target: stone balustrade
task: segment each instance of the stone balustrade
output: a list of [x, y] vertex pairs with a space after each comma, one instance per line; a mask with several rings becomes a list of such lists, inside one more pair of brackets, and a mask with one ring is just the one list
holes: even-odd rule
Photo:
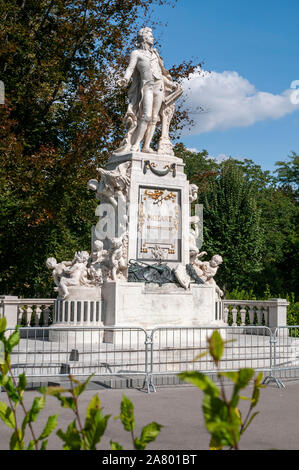
[[0, 296], [0, 317], [5, 316], [7, 320], [7, 328], [15, 328], [16, 325], [29, 326], [49, 326], [51, 314], [53, 310], [54, 299], [20, 299], [15, 296]]
[[94, 326], [98, 326], [98, 327], [103, 325], [101, 315], [101, 300], [91, 300], [87, 301], [81, 300], [71, 301], [65, 300], [66, 301], [58, 300], [54, 301], [53, 321], [56, 326], [69, 326], [71, 327], [76, 326], [80, 327], [85, 326], [91, 327]]
[[[287, 323], [287, 310], [288, 302], [284, 299], [271, 299], [266, 301], [252, 300], [222, 300], [216, 302], [215, 311], [215, 320], [223, 320], [224, 323], [234, 326], [239, 325], [243, 326], [248, 325], [263, 325], [272, 328], [279, 326], [285, 326]], [[30, 326], [49, 326], [50, 318], [54, 315], [53, 312], [54, 299], [20, 299], [15, 296], [0, 296], [0, 317], [6, 316], [7, 320], [7, 328], [13, 328], [17, 325]], [[96, 324], [101, 320], [95, 308], [95, 313], [90, 313], [92, 322]], [[57, 323], [61, 323], [60, 315], [57, 310], [55, 319]], [[78, 322], [74, 321], [74, 324], [82, 325], [82, 321]]]
[[287, 323], [287, 306], [290, 304], [284, 299], [271, 299], [266, 301], [252, 300], [222, 300], [223, 308], [223, 321], [233, 326], [241, 325], [239, 326], [251, 325], [266, 326], [272, 328], [279, 326], [285, 326]]

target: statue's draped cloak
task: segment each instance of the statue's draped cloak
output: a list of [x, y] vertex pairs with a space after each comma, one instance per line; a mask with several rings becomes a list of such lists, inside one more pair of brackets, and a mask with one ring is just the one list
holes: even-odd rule
[[[132, 82], [128, 92], [128, 99], [129, 101], [127, 111], [124, 118], [124, 122], [127, 129], [127, 134], [121, 143], [120, 147], [115, 153], [122, 151], [129, 150], [134, 142], [133, 136], [135, 131], [137, 128], [138, 122], [141, 118], [143, 113], [143, 99], [144, 93], [147, 87], [152, 86], [152, 82], [150, 81], [142, 83], [139, 72], [136, 67], [132, 75]], [[154, 53], [155, 53], [158, 59], [162, 74], [163, 78], [168, 81], [173, 81], [169, 73], [165, 68], [163, 62], [156, 49], [154, 49]]]

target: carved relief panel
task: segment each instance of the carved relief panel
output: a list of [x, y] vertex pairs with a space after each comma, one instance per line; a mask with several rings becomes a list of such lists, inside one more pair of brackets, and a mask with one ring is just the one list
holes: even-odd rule
[[182, 240], [181, 229], [181, 194], [180, 190], [157, 187], [149, 187], [139, 186], [137, 242], [137, 259], [145, 261], [158, 261], [181, 262], [181, 244]]

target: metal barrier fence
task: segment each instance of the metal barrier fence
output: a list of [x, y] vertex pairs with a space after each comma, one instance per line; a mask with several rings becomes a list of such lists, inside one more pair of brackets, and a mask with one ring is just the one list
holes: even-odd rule
[[[94, 372], [95, 377], [138, 377], [143, 379], [143, 385], [149, 393], [151, 388], [155, 391], [155, 383], [159, 376], [174, 376], [186, 370], [196, 370], [209, 374], [216, 374], [217, 371], [209, 355], [193, 360], [208, 348], [208, 339], [214, 330], [218, 330], [223, 338], [227, 341], [219, 368], [224, 371], [234, 371], [246, 366], [265, 373], [265, 383], [273, 381], [280, 387], [284, 386], [280, 377], [299, 377], [299, 326], [278, 327], [272, 330], [266, 326], [186, 327], [158, 327], [151, 331], [136, 327], [112, 327], [36, 328], [20, 328], [21, 340], [11, 353], [12, 374], [16, 376], [25, 371], [28, 378], [38, 380], [42, 378], [76, 376], [87, 376]], [[13, 329], [6, 331], [12, 333]]]
[[219, 331], [223, 339], [229, 341], [226, 345], [222, 358], [219, 365], [219, 369], [227, 371], [237, 370], [243, 367], [248, 367], [253, 368], [257, 371], [267, 372], [270, 379], [273, 365], [272, 349], [271, 344], [271, 330], [267, 327], [252, 327], [219, 327], [215, 328], [207, 327], [188, 327], [184, 328], [180, 327], [174, 328], [164, 327], [160, 327], [153, 330], [151, 336], [151, 342], [150, 379], [149, 383], [153, 386], [155, 376], [164, 375], [177, 374], [184, 371], [196, 370], [211, 374], [217, 374], [217, 370], [210, 355], [206, 355], [195, 360], [194, 359], [208, 349], [208, 339], [216, 328]]
[[281, 379], [294, 379], [299, 377], [299, 325], [291, 325], [289, 326], [283, 326], [275, 328], [272, 336], [273, 350], [273, 359], [272, 376], [279, 387], [285, 387]]
[[[149, 392], [148, 374], [148, 336], [145, 330], [141, 328], [124, 327], [120, 328], [112, 327], [74, 328], [20, 328], [21, 340], [11, 353], [11, 367], [13, 375], [17, 376], [25, 370], [27, 378], [34, 379], [57, 377], [66, 377], [70, 374], [77, 376], [87, 376], [93, 373], [97, 376], [113, 376], [117, 377], [132, 376], [144, 377], [144, 385]], [[10, 334], [14, 330], [6, 330]]]

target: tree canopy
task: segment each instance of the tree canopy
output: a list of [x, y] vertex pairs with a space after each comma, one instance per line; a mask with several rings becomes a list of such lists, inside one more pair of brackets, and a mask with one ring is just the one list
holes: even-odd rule
[[[128, 54], [134, 43], [138, 29], [145, 24], [155, 26], [151, 8], [155, 4], [174, 4], [176, 0], [0, 0], [1, 42], [0, 64], [1, 78], [5, 84], [5, 104], [0, 106], [0, 197], [1, 201], [0, 238], [1, 292], [27, 296], [50, 295], [50, 274], [45, 269], [45, 260], [49, 256], [65, 259], [70, 258], [78, 247], [89, 249], [91, 225], [95, 222], [94, 213], [96, 202], [94, 196], [87, 191], [86, 182], [96, 176], [95, 167], [103, 166], [111, 151], [117, 148], [125, 132], [122, 121], [126, 108], [126, 92], [115, 84], [128, 62]], [[171, 72], [176, 79], [188, 76], [198, 64], [186, 63], [173, 65]], [[183, 111], [178, 110], [172, 126], [172, 134], [189, 118]]]
[[286, 161], [276, 162], [277, 170], [273, 173], [262, 168], [249, 159], [240, 160], [231, 158], [220, 163], [209, 157], [208, 151], [196, 152], [189, 151], [180, 143], [176, 148], [176, 155], [184, 158], [186, 173], [191, 182], [198, 185], [199, 189], [198, 203], [203, 204], [203, 248], [211, 256], [217, 253], [223, 256], [224, 262], [217, 275], [219, 285], [223, 285], [230, 291], [234, 289], [249, 290], [257, 296], [262, 296], [269, 284], [274, 295], [284, 295], [289, 292], [298, 293], [297, 275], [298, 269], [297, 255], [298, 251], [298, 173], [298, 155], [292, 152]]

